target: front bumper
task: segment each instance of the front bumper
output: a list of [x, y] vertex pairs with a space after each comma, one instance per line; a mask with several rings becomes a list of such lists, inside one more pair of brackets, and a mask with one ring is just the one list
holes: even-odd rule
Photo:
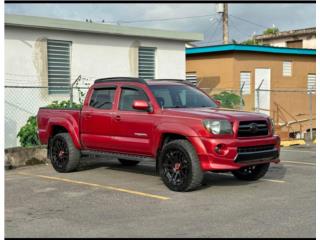
[[[258, 164], [272, 162], [276, 163], [280, 162], [279, 158], [280, 152], [280, 139], [277, 135], [268, 137], [249, 139], [217, 139], [197, 137], [191, 137], [190, 140], [195, 148], [199, 158], [201, 167], [203, 171], [226, 170], [236, 170], [241, 168], [241, 167]], [[217, 146], [222, 145], [224, 145], [224, 152], [219, 154], [215, 150]], [[247, 149], [246, 151], [240, 151], [240, 149]], [[263, 147], [268, 145], [268, 148]]]

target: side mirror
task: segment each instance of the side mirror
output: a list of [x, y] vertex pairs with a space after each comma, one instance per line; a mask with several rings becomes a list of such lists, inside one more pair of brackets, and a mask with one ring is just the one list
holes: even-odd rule
[[143, 100], [135, 100], [133, 103], [132, 107], [135, 109], [140, 110], [149, 111], [147, 112], [152, 112], [152, 107], [148, 104], [149, 103]]
[[216, 105], [219, 107], [221, 106], [221, 101], [219, 100], [213, 99]]

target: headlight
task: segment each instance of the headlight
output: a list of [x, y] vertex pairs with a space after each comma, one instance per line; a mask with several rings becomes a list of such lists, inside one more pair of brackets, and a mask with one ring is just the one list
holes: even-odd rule
[[204, 127], [210, 132], [214, 134], [231, 134], [233, 133], [232, 126], [230, 122], [226, 120], [210, 120], [208, 119], [203, 121]]
[[273, 136], [275, 132], [274, 121], [273, 119], [269, 118], [269, 120], [271, 124], [271, 132]]

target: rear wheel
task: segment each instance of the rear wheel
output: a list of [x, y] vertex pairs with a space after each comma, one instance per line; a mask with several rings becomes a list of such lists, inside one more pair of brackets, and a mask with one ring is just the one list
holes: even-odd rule
[[138, 164], [139, 162], [140, 161], [130, 160], [122, 159], [118, 159], [121, 164], [125, 166], [134, 166]]
[[71, 138], [68, 133], [61, 133], [56, 135], [55, 135], [52, 140], [50, 147], [50, 156], [51, 162], [55, 170], [59, 172], [71, 172], [75, 170], [79, 166], [80, 160], [80, 151], [76, 148], [75, 147]]
[[232, 171], [232, 173], [237, 179], [251, 181], [257, 180], [263, 177], [267, 172], [269, 168], [270, 163], [264, 163], [266, 164], [262, 164], [250, 166], [234, 171]]
[[193, 190], [200, 186], [202, 182], [203, 178], [203, 173], [199, 161], [198, 157], [191, 143], [186, 140], [176, 140], [172, 141], [165, 145], [160, 155], [160, 175], [164, 183], [168, 188], [172, 190], [181, 192]]

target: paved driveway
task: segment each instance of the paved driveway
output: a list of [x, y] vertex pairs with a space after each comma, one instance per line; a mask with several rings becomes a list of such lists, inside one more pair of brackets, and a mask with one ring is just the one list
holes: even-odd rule
[[141, 164], [135, 167], [124, 167], [114, 160], [99, 160], [87, 159], [81, 172], [61, 174], [54, 171], [50, 165], [40, 165], [5, 171], [5, 237], [12, 237], [315, 237], [316, 227], [316, 176], [315, 163], [316, 159], [315, 146], [286, 148], [282, 150], [281, 156], [282, 162], [277, 165], [273, 164], [266, 176], [261, 180], [254, 182], [237, 181], [231, 174], [217, 174], [209, 173], [205, 175], [205, 183], [199, 190], [186, 193], [178, 193], [168, 190], [154, 173], [154, 164], [150, 163]]

